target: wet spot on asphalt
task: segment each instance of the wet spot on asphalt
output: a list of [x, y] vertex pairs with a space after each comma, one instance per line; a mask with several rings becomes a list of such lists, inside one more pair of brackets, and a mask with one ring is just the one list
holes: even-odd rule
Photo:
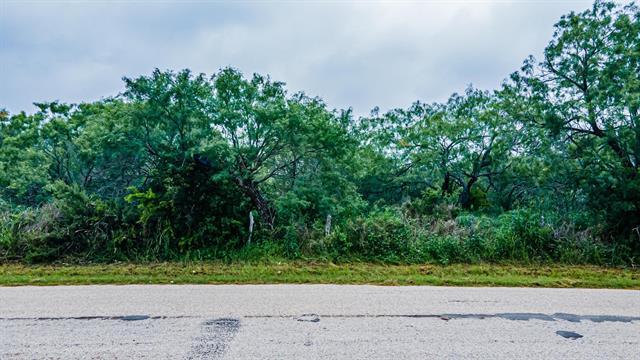
[[558, 330], [560, 331], [556, 331], [556, 334], [563, 337], [568, 339], [575, 340], [583, 337], [583, 336], [575, 332]]

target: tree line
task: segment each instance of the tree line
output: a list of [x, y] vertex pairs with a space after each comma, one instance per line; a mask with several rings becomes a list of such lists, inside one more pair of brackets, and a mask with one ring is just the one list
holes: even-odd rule
[[375, 259], [394, 262], [513, 261], [552, 261], [594, 263], [634, 263], [640, 254], [640, 13], [635, 3], [623, 5], [597, 0], [591, 9], [562, 16], [540, 61], [530, 57], [493, 92], [470, 87], [442, 103], [416, 102], [409, 107], [383, 112], [375, 108], [369, 116], [355, 117], [351, 110], [332, 110], [319, 98], [287, 91], [285, 84], [259, 74], [247, 77], [234, 68], [224, 68], [211, 77], [186, 71], [154, 71], [151, 75], [124, 79], [125, 90], [116, 97], [82, 104], [38, 103], [34, 114], [0, 112], [0, 260], [51, 261], [70, 258], [90, 261], [275, 257], [342, 259]]

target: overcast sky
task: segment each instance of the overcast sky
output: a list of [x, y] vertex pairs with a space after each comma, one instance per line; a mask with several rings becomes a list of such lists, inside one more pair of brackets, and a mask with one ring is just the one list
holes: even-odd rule
[[186, 67], [209, 75], [226, 66], [234, 66], [248, 75], [255, 72], [271, 75], [273, 79], [286, 82], [290, 92], [302, 90], [310, 95], [322, 97], [331, 108], [353, 107], [357, 114], [366, 114], [376, 105], [384, 110], [407, 106], [416, 100], [428, 102], [445, 100], [451, 93], [462, 91], [470, 83], [483, 89], [494, 89], [531, 54], [539, 57], [552, 35], [554, 23], [564, 14], [572, 10], [581, 11], [590, 7], [592, 0], [550, 1], [439, 1], [407, 2], [323, 1], [307, 2], [119, 1], [78, 1], [72, 2], [0, 0], [0, 105], [11, 112], [34, 111], [33, 102], [59, 100], [65, 102], [90, 101], [117, 94], [124, 88], [121, 78], [149, 74], [154, 68], [179, 70]]

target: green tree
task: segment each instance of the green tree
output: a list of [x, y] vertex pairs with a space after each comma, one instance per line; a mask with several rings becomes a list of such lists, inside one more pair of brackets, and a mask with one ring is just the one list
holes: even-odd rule
[[591, 9], [580, 13], [571, 13], [565, 16], [556, 24], [553, 39], [545, 50], [543, 61], [538, 64], [531, 58], [525, 63], [522, 73], [514, 74], [512, 85], [528, 100], [520, 116], [530, 124], [545, 128], [552, 134], [565, 140], [566, 150], [577, 163], [577, 179], [580, 187], [588, 194], [592, 208], [604, 215], [614, 232], [631, 234], [631, 229], [639, 225], [637, 221], [640, 216], [640, 179], [639, 175], [640, 119], [638, 112], [640, 101], [640, 13], [634, 3], [624, 6], [619, 6], [612, 2], [596, 1]]
[[44, 189], [49, 180], [47, 176], [48, 162], [46, 157], [39, 147], [40, 139], [40, 126], [41, 122], [40, 115], [28, 115], [24, 113], [9, 115], [6, 111], [2, 111], [0, 118], [0, 195], [6, 202], [17, 205], [35, 206], [46, 200], [46, 193]]
[[287, 96], [283, 83], [272, 81], [266, 77], [255, 75], [249, 80], [244, 79], [241, 73], [233, 69], [224, 69], [214, 77], [215, 95], [210, 112], [214, 129], [220, 132], [230, 147], [230, 171], [235, 181], [259, 212], [262, 222], [270, 228], [274, 228], [276, 217], [276, 210], [265, 191], [265, 186], [276, 186], [277, 177], [287, 186], [295, 184], [303, 169], [313, 161], [328, 156], [339, 154], [345, 143], [347, 134], [346, 124], [340, 122], [340, 118], [327, 111], [324, 104], [317, 99], [310, 98], [301, 93], [291, 96]]

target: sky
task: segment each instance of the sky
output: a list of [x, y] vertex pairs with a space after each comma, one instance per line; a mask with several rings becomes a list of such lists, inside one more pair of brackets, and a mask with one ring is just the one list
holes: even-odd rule
[[308, 95], [322, 97], [330, 108], [345, 109], [352, 106], [356, 115], [365, 115], [377, 105], [383, 110], [408, 106], [417, 99], [424, 102], [445, 101], [450, 94], [463, 91], [470, 84], [483, 89], [494, 89], [531, 54], [539, 59], [553, 32], [553, 26], [564, 13], [587, 10], [593, 1], [576, 0], [484, 1], [266, 1], [239, 2], [207, 1], [22, 1], [0, 0], [0, 107], [12, 113], [20, 111], [34, 112], [33, 102], [55, 101], [78, 103], [116, 95], [123, 90], [122, 78], [151, 74], [154, 68], [177, 70], [187, 68], [210, 75], [227, 66], [237, 68], [249, 77], [252, 73], [269, 74], [272, 79], [285, 82], [290, 92], [304, 91]]

